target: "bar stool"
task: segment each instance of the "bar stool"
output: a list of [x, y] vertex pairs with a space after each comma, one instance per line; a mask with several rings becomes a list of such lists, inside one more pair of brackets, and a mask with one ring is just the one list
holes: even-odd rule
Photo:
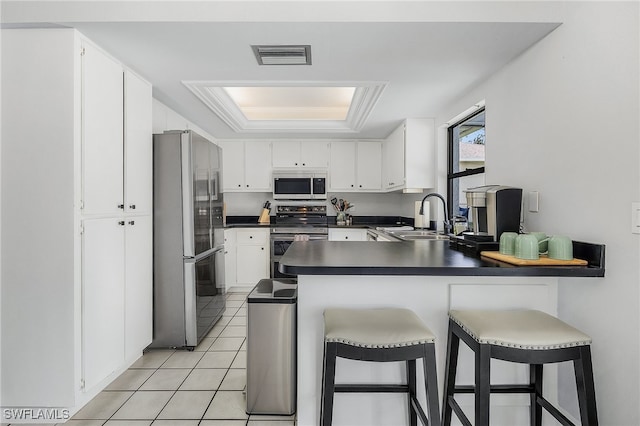
[[[443, 426], [450, 426], [452, 409], [463, 424], [472, 425], [454, 398], [455, 393], [475, 393], [475, 426], [489, 425], [490, 393], [530, 393], [530, 425], [541, 426], [543, 408], [564, 425], [574, 425], [571, 421], [542, 396], [544, 364], [573, 360], [576, 380], [581, 421], [582, 426], [594, 426], [598, 424], [590, 347], [590, 337], [553, 316], [534, 310], [515, 310], [497, 311], [475, 310], [451, 310], [449, 325], [443, 408]], [[491, 358], [530, 365], [530, 384], [490, 385], [490, 362]], [[475, 353], [475, 386], [456, 386], [455, 382], [460, 338]]]
[[[324, 310], [324, 357], [321, 414], [321, 426], [332, 425], [334, 392], [349, 392], [408, 393], [408, 406], [410, 425], [416, 426], [418, 416], [424, 425], [440, 426], [440, 417], [435, 358], [435, 337], [428, 327], [411, 310], [398, 308], [364, 309], [331, 308]], [[406, 361], [407, 383], [398, 385], [390, 384], [335, 384], [336, 357], [355, 360], [379, 362]], [[416, 397], [416, 361], [419, 357], [423, 359], [427, 404], [428, 420]]]

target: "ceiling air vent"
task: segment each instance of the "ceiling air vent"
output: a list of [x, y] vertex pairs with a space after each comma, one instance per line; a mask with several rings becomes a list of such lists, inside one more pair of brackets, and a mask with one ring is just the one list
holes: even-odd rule
[[251, 45], [259, 65], [311, 65], [311, 56], [310, 45]]

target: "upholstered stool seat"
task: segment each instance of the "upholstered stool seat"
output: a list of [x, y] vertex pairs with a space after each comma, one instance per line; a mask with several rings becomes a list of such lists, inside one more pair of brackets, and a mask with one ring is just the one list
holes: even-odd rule
[[[324, 311], [324, 326], [325, 330], [321, 422], [323, 426], [332, 425], [334, 392], [408, 392], [408, 406], [410, 425], [416, 426], [418, 416], [424, 425], [440, 425], [440, 419], [435, 358], [435, 336], [413, 311], [399, 308], [364, 309], [330, 308]], [[376, 384], [335, 384], [336, 357], [356, 360], [377, 362], [406, 361], [407, 377], [407, 385]], [[417, 400], [416, 393], [416, 361], [419, 357], [423, 359], [427, 404], [428, 419]]]
[[[443, 425], [450, 426], [452, 410], [463, 423], [468, 420], [454, 398], [455, 393], [475, 393], [475, 425], [489, 425], [489, 393], [529, 393], [531, 400], [530, 419], [531, 425], [541, 426], [543, 407], [564, 425], [573, 423], [542, 396], [542, 382], [543, 364], [573, 360], [575, 372], [582, 425], [597, 425], [597, 417], [590, 349], [591, 340], [589, 336], [551, 315], [535, 310], [450, 310], [445, 389], [443, 408]], [[530, 383], [525, 385], [490, 385], [490, 362], [491, 358], [530, 365]], [[459, 343], [460, 338], [475, 352], [475, 386], [455, 386], [455, 380]]]

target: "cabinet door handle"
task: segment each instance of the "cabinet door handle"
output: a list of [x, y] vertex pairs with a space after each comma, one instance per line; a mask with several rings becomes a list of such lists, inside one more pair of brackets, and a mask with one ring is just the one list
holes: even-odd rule
[[297, 162], [293, 164], [296, 166], [299, 164]]
[[128, 222], [129, 225], [133, 225], [136, 223], [134, 222], [136, 221], [132, 220]]
[[352, 189], [354, 186], [352, 183], [351, 185]]
[[249, 186], [247, 183], [246, 187], [248, 188]]
[[125, 225], [125, 221], [118, 221], [118, 225], [123, 226]]
[[345, 240], [348, 240], [348, 236], [345, 236]]
[[306, 163], [302, 163], [303, 166], [306, 166]]
[[261, 250], [264, 250], [264, 247], [261, 247]]
[[132, 204], [128, 206], [130, 207], [128, 208], [132, 209], [136, 209], [136, 205], [134, 204]]
[[241, 184], [238, 184], [238, 187], [241, 187]]
[[362, 185], [359, 185], [360, 188], [362, 188]]
[[118, 209], [124, 209], [124, 204], [120, 204], [116, 207], [118, 207]]
[[250, 239], [254, 238], [252, 237], [254, 236], [249, 236]]

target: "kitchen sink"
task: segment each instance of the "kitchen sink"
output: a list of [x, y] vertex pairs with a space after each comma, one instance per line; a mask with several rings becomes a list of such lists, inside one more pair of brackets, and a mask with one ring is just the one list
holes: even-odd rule
[[439, 234], [433, 231], [426, 231], [418, 230], [408, 231], [389, 231], [389, 234], [399, 239], [404, 240], [432, 240], [449, 241], [449, 235]]

